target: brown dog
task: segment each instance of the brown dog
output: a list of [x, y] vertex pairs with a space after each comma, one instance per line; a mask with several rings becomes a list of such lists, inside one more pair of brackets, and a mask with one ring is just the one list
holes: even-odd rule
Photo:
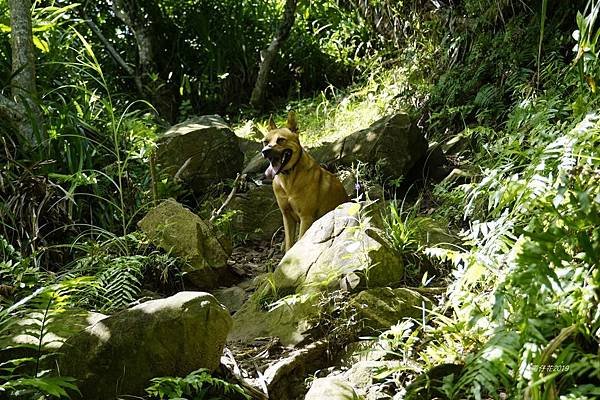
[[264, 174], [273, 180], [273, 188], [278, 204], [283, 216], [285, 235], [285, 250], [288, 251], [296, 241], [296, 234], [299, 223], [299, 232], [298, 237], [302, 237], [314, 221], [349, 199], [341, 183], [336, 176], [325, 170], [302, 148], [299, 139], [297, 123], [295, 113], [289, 112], [285, 128], [277, 128], [271, 117], [269, 121], [269, 130], [263, 142], [264, 147], [262, 151], [263, 156], [270, 161], [270, 165]]

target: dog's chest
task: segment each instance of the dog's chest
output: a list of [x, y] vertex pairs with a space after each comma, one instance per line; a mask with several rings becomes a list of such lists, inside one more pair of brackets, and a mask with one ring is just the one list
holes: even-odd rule
[[297, 183], [294, 186], [293, 182], [283, 179], [277, 179], [279, 188], [275, 193], [284, 207], [286, 206], [290, 208], [295, 214], [300, 215], [313, 204], [312, 198], [315, 194], [311, 192], [311, 189], [307, 187], [303, 187]]

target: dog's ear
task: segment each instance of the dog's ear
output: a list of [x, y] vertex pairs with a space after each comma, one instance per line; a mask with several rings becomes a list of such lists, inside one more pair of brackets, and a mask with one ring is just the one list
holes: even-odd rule
[[299, 132], [298, 131], [298, 127], [296, 115], [294, 111], [290, 111], [288, 114], [286, 126], [289, 130], [295, 133]]
[[268, 125], [268, 129], [271, 130], [277, 129], [277, 127], [273, 119], [273, 115], [271, 114], [269, 118]]

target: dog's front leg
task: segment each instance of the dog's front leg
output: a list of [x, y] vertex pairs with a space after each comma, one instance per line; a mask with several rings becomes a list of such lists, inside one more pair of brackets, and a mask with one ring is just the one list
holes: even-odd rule
[[296, 232], [297, 224], [296, 220], [292, 214], [292, 211], [288, 209], [287, 211], [282, 211], [284, 227], [285, 237], [285, 250], [286, 252], [292, 247], [296, 240]]
[[301, 216], [300, 221], [300, 229], [299, 236], [297, 237], [301, 238], [307, 230], [308, 230], [315, 220], [314, 216]]

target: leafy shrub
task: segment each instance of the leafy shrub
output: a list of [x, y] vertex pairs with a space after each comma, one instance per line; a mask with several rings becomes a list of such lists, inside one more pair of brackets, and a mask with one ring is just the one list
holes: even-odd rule
[[153, 384], [145, 390], [155, 399], [163, 400], [187, 398], [191, 400], [220, 399], [238, 400], [243, 399], [247, 400], [251, 399], [239, 385], [230, 383], [222, 379], [212, 376], [209, 370], [201, 369], [191, 373], [185, 377], [161, 377], [152, 379]]

